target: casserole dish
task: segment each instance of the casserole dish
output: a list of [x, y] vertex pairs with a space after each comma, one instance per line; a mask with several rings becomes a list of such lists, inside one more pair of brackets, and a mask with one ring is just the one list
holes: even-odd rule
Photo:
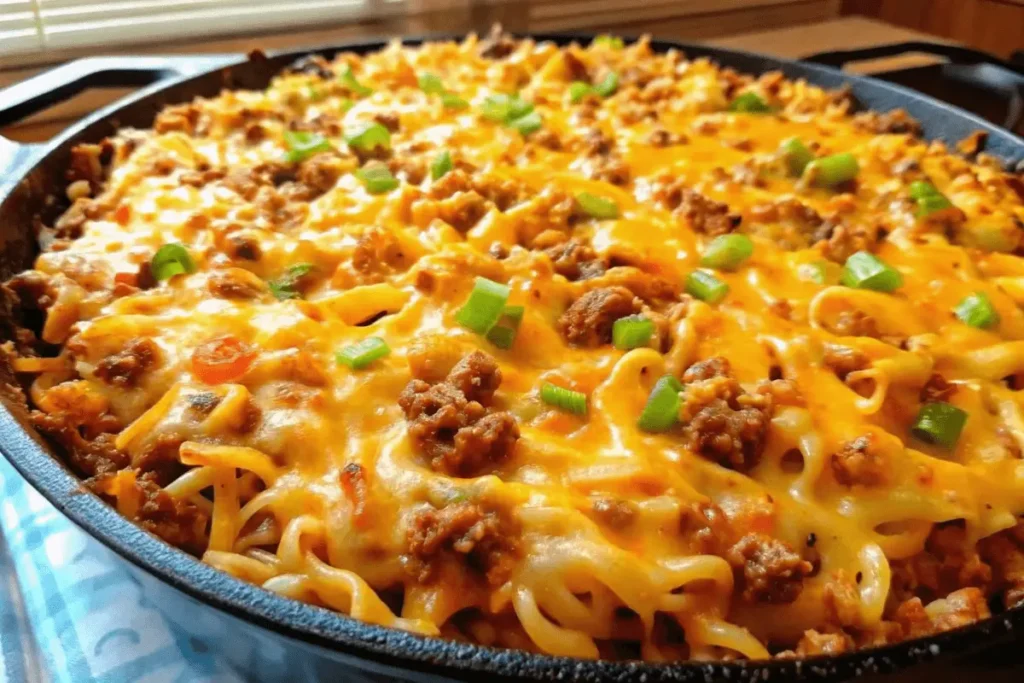
[[[271, 73], [292, 59], [290, 54], [267, 60], [257, 60], [221, 69], [212, 75], [176, 81], [157, 92], [144, 91], [117, 110], [117, 118], [96, 119], [71, 132], [61, 140], [68, 144], [92, 140], [114, 132], [119, 126], [146, 125], [154, 109], [176, 101], [181, 97], [213, 94], [207, 90], [187, 90], [186, 86], [216, 90], [223, 86], [246, 88], [262, 88]], [[457, 660], [444, 663], [457, 666], [462, 657], [473, 655], [470, 669], [479, 665], [491, 673], [527, 676], [564, 677], [557, 667], [566, 665], [569, 660], [535, 657], [522, 653], [504, 652], [483, 655], [483, 651], [457, 644], [419, 641], [410, 636], [346, 622], [355, 635], [350, 636], [341, 631], [326, 634], [360, 653], [382, 647], [410, 647], [410, 643], [418, 643], [414, 652], [404, 654], [406, 660], [416, 660], [420, 655], [432, 660], [439, 652], [443, 657], [453, 657]], [[694, 663], [682, 663], [669, 666], [576, 662], [571, 664], [575, 677], [617, 677], [641, 671], [650, 679], [702, 676], [708, 671], [728, 675], [768, 676], [778, 668], [782, 672], [789, 662], [701, 666]], [[59, 210], [57, 202], [42, 206], [58, 184], [57, 173], [69, 164], [59, 156], [59, 146], [32, 166], [23, 182], [17, 185], [4, 205], [12, 207], [12, 221], [6, 224], [30, 225], [25, 213], [20, 221], [17, 211], [29, 212], [33, 215], [45, 214], [47, 208]], [[705, 54], [729, 66], [745, 72], [762, 72], [768, 67], [777, 67], [787, 76], [805, 76], [818, 85], [835, 87], [842, 82], [842, 76], [826, 71], [804, 73], [799, 65], [759, 61], [754, 57], [681, 46], [692, 56]], [[903, 107], [923, 122], [926, 133], [934, 137], [946, 136], [950, 141], [967, 135], [972, 129], [988, 127], [966, 116], [954, 119], [944, 118], [933, 102], [908, 95]], [[285, 607], [260, 593], [248, 595], [245, 589], [232, 587], [232, 594], [252, 603], [243, 608], [253, 619], [268, 618], [274, 621], [280, 618]], [[117, 532], [119, 540], [108, 539], [90, 518], [75, 516], [80, 500], [94, 500], [87, 496], [55, 497], [56, 501], [74, 520], [117, 546], [127, 537]], [[877, 84], [854, 81], [854, 94], [867, 106], [877, 109], [888, 109], [891, 104], [880, 99], [887, 89]], [[993, 129], [990, 133], [989, 152], [1009, 160], [1019, 152], [1018, 143], [1010, 136]], [[877, 660], [875, 656], [858, 659], [843, 656], [831, 659], [821, 675], [842, 675], [841, 662], [861, 668], [873, 666]], [[16, 466], [29, 462], [45, 468], [37, 454], [25, 460], [25, 450], [12, 438], [12, 444], [5, 447]], [[911, 643], [907, 649], [893, 652], [937, 654], [943, 650], [944, 635], [928, 640], [923, 650], [913, 650]], [[15, 236], [9, 243], [9, 252], [29, 255], [31, 240]], [[296, 633], [312, 636], [309, 623], [292, 623]], [[204, 592], [203, 597], [222, 606], [230, 605], [221, 592], [216, 598]], [[288, 610], [298, 609], [320, 618], [328, 618], [316, 610], [288, 605]], [[151, 547], [138, 561], [151, 564], [155, 555], [150, 555]], [[189, 578], [177, 577], [177, 585], [192, 588]], [[1014, 613], [1010, 612], [1000, 618], [1007, 629]], [[791, 664], [799, 670], [812, 667], [810, 662]], [[46, 492], [52, 494], [46, 483], [32, 480]], [[367, 646], [365, 638], [383, 638]], [[203, 581], [214, 581], [214, 577], [200, 574]], [[665, 49], [667, 44], [654, 44], [655, 49]], [[971, 641], [961, 637], [969, 631], [960, 632], [961, 643]], [[363, 51], [377, 45], [360, 45]], [[22, 445], [31, 448], [32, 444], [22, 439]], [[19, 99], [15, 92], [12, 98], [17, 105]], [[217, 583], [225, 579], [216, 574]], [[261, 600], [266, 611], [260, 613]], [[178, 562], [189, 563], [185, 557]], [[32, 468], [24, 468], [31, 475]]]

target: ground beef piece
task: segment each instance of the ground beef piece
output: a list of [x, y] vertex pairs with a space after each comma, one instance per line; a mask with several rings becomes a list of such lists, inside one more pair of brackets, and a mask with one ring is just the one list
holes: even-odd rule
[[259, 261], [262, 257], [262, 250], [260, 246], [259, 241], [256, 236], [238, 233], [233, 233], [228, 237], [226, 250], [230, 256], [234, 259], [250, 261]]
[[179, 182], [185, 185], [197, 188], [201, 188], [213, 182], [223, 179], [226, 175], [224, 171], [216, 169], [208, 169], [202, 171], [196, 170], [183, 173], [179, 176]]
[[981, 556], [991, 567], [994, 587], [1002, 596], [1004, 606], [1008, 609], [1024, 603], [1024, 522], [1019, 521], [1016, 526], [993, 535], [980, 541], [978, 547]]
[[880, 231], [876, 225], [871, 227], [860, 225], [850, 226], [831, 219], [824, 222], [815, 234], [815, 241], [819, 243], [823, 254], [826, 258], [840, 264], [844, 264], [851, 255], [860, 251], [874, 251], [879, 243]]
[[410, 422], [408, 429], [411, 438], [429, 459], [433, 468], [455, 476], [470, 476], [506, 459], [512, 451], [519, 437], [518, 425], [513, 416], [506, 412], [489, 412], [480, 402], [489, 403], [501, 380], [501, 375], [493, 359], [480, 352], [474, 352], [455, 365], [444, 381], [432, 385], [417, 379], [410, 381], [399, 397], [399, 403]]
[[398, 132], [400, 128], [400, 118], [398, 114], [394, 112], [379, 112], [373, 115], [373, 120], [388, 129], [389, 132], [394, 133]]
[[467, 232], [479, 222], [487, 212], [487, 200], [475, 191], [470, 191], [457, 194], [449, 199], [439, 202], [438, 207], [439, 217], [458, 231], [462, 233]]
[[602, 129], [594, 127], [586, 130], [581, 139], [581, 152], [584, 156], [591, 157], [596, 157], [605, 156], [611, 153], [615, 146], [615, 140], [604, 132]]
[[854, 124], [863, 129], [876, 134], [908, 134], [915, 137], [920, 137], [922, 133], [921, 125], [903, 109], [895, 109], [884, 113], [871, 111], [857, 114], [854, 118]]
[[870, 360], [867, 355], [857, 349], [844, 346], [830, 344], [825, 346], [822, 362], [826, 367], [834, 372], [838, 378], [844, 381], [849, 373], [865, 369], [870, 366]]
[[755, 465], [763, 452], [769, 425], [775, 408], [771, 390], [746, 393], [732, 375], [728, 360], [718, 357], [694, 364], [683, 375], [684, 388], [682, 414], [688, 448], [695, 453], [708, 458], [723, 466], [743, 471]]
[[485, 405], [490, 403], [502, 380], [501, 371], [492, 357], [480, 351], [474, 351], [460, 360], [448, 373], [446, 381], [460, 390], [469, 401], [475, 401]]
[[486, 510], [481, 504], [463, 502], [448, 505], [441, 509], [428, 509], [415, 514], [407, 531], [407, 543], [411, 560], [409, 567], [419, 582], [429, 581], [433, 573], [433, 561], [442, 554], [453, 553], [463, 556], [471, 568], [484, 574], [489, 584], [495, 586], [505, 582], [518, 552], [513, 525], [496, 512]]
[[610, 343], [614, 322], [618, 319], [639, 312], [643, 304], [630, 290], [623, 287], [607, 287], [589, 291], [574, 302], [559, 319], [558, 325], [563, 335], [569, 343], [579, 346], [592, 347]]
[[819, 632], [812, 629], [806, 631], [798, 642], [795, 650], [784, 651], [775, 656], [779, 658], [804, 657], [819, 655], [837, 655], [856, 649], [856, 643], [850, 635], [841, 630], [833, 632]]
[[343, 172], [344, 166], [342, 158], [336, 154], [327, 154], [321, 153], [314, 155], [301, 163], [298, 169], [297, 179], [304, 189], [297, 194], [296, 198], [308, 201], [315, 199], [332, 189]]
[[622, 159], [616, 156], [607, 156], [592, 160], [587, 167], [587, 176], [594, 180], [605, 182], [615, 185], [622, 186], [628, 184], [631, 178], [631, 173], [629, 165]]
[[605, 261], [599, 258], [595, 252], [588, 246], [576, 240], [570, 240], [561, 244], [545, 249], [545, 253], [551, 258], [555, 271], [570, 281], [587, 280], [603, 274], [607, 268]]
[[922, 388], [920, 394], [920, 398], [921, 402], [936, 402], [940, 401], [945, 402], [956, 392], [956, 385], [949, 383], [941, 374], [933, 373]]
[[294, 73], [298, 73], [316, 76], [324, 80], [333, 80], [335, 76], [329, 61], [320, 55], [311, 54], [300, 58], [294, 62], [288, 67], [288, 71]]
[[147, 475], [142, 475], [138, 480], [138, 485], [144, 500], [134, 520], [143, 528], [153, 533], [168, 543], [197, 556], [201, 555], [205, 549], [204, 531], [208, 523], [208, 515], [195, 505], [184, 500], [174, 498], [165, 492], [160, 484]]
[[56, 289], [52, 286], [48, 277], [39, 271], [29, 270], [14, 276], [5, 284], [5, 289], [13, 293], [17, 300], [18, 307], [22, 310], [33, 311], [43, 311], [50, 307], [57, 296]]
[[200, 107], [194, 103], [165, 107], [155, 118], [153, 128], [158, 133], [165, 133], [176, 131], [190, 135], [194, 133], [201, 111]]
[[734, 231], [738, 228], [742, 220], [741, 215], [730, 213], [728, 205], [711, 199], [700, 193], [690, 189], [677, 182], [655, 195], [659, 199], [669, 208], [673, 209], [679, 215], [685, 217], [696, 232], [712, 236], [716, 236]]
[[757, 533], [746, 535], [727, 552], [726, 558], [734, 568], [737, 586], [743, 598], [752, 603], [785, 604], [791, 603], [801, 594], [803, 578], [812, 572], [812, 565], [797, 554], [785, 542]]
[[354, 269], [363, 275], [364, 282], [381, 281], [387, 275], [403, 268], [405, 256], [400, 243], [393, 233], [385, 228], [374, 226], [364, 231], [358, 239], [352, 254], [351, 262]]
[[602, 523], [614, 529], [621, 530], [631, 525], [637, 514], [637, 505], [630, 501], [607, 498], [602, 498], [594, 501], [591, 508], [594, 516]]
[[511, 35], [504, 31], [499, 24], [493, 25], [487, 38], [483, 40], [479, 43], [479, 54], [483, 57], [493, 59], [501, 59], [510, 55], [515, 51], [518, 43]]
[[661, 148], [686, 144], [690, 141], [686, 135], [679, 133], [673, 133], [662, 127], [658, 127], [651, 131], [647, 138], [647, 144], [652, 146]]
[[906, 639], [922, 637], [964, 626], [989, 617], [991, 613], [984, 595], [978, 588], [968, 587], [954, 591], [944, 598], [933, 601], [925, 608], [920, 598], [911, 598], [899, 606], [892, 619], [901, 626]]
[[915, 596], [927, 601], [946, 596], [957, 589], [969, 586], [976, 587], [987, 591], [993, 579], [993, 568], [984, 561], [975, 544], [969, 540], [962, 519], [935, 525], [928, 537], [923, 551], [904, 560], [891, 561], [892, 571], [890, 601], [900, 602]]
[[67, 461], [76, 472], [85, 477], [91, 477], [115, 472], [128, 466], [130, 457], [114, 445], [115, 435], [106, 433], [100, 434], [94, 439], [88, 440], [81, 435], [78, 427], [67, 413], [44, 413], [40, 411], [33, 411], [30, 416], [30, 421], [35, 428], [53, 440], [63, 449]]
[[885, 481], [887, 473], [887, 464], [877, 446], [875, 436], [867, 434], [846, 443], [840, 451], [832, 454], [830, 462], [834, 477], [839, 484], [848, 487], [856, 485], [869, 486], [879, 485]]
[[210, 275], [207, 285], [209, 292], [219, 298], [230, 299], [249, 300], [261, 298], [268, 290], [266, 284], [256, 276], [250, 272], [241, 268], [228, 268], [228, 269], [216, 271]]
[[136, 338], [129, 342], [127, 346], [119, 353], [106, 357], [95, 366], [95, 376], [109, 384], [120, 387], [134, 387], [143, 374], [158, 361], [160, 354], [159, 346], [150, 338]]
[[682, 510], [680, 517], [680, 530], [682, 534], [688, 537], [692, 546], [692, 551], [696, 554], [706, 554], [721, 555], [732, 545], [734, 538], [730, 523], [727, 517], [720, 507], [711, 502], [700, 502], [689, 505]]

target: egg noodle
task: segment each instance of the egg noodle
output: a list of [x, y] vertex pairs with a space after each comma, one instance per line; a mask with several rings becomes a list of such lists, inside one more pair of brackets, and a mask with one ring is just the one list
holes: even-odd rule
[[901, 112], [855, 113], [849, 96], [771, 74], [756, 78], [614, 37], [568, 47], [495, 35], [304, 60], [260, 91], [233, 90], [163, 110], [151, 130], [124, 130], [100, 145], [79, 145], [69, 166], [68, 211], [42, 232], [37, 264], [4, 285], [5, 298], [23, 324], [3, 348], [27, 395], [35, 425], [57, 443], [73, 468], [123, 515], [223, 571], [289, 597], [415, 633], [577, 657], [707, 660], [836, 653], [952, 629], [1013, 605], [1024, 593], [1024, 463], [1024, 284], [1022, 179], [983, 154], [980, 134], [954, 150], [919, 139], [917, 123]]

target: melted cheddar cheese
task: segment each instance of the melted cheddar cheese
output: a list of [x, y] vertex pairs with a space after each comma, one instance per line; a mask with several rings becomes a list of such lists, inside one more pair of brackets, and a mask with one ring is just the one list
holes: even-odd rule
[[[1024, 581], [1018, 514], [1024, 513], [1024, 401], [1024, 260], [1019, 256], [1024, 187], [989, 158], [971, 161], [913, 136], [915, 123], [897, 113], [853, 114], [847, 97], [772, 74], [756, 80], [677, 53], [654, 54], [646, 42], [567, 47], [495, 37], [305, 60], [262, 91], [231, 91], [164, 110], [151, 131], [127, 130], [99, 146], [79, 147], [69, 173], [71, 208], [50, 230], [35, 268], [8, 283], [24, 310], [45, 309], [39, 344], [11, 342], [14, 369], [28, 380], [36, 425], [63, 445], [70, 463], [121, 512], [218, 568], [282, 594], [418, 633], [571, 656], [676, 660], [832, 653], [931, 633], [986, 617], [990, 595], [1017, 596]], [[508, 305], [525, 308], [514, 342], [505, 350], [458, 322], [480, 277], [509, 287]], [[702, 268], [729, 286], [724, 298], [711, 304], [684, 291], [714, 237], [728, 232], [750, 237], [753, 255], [732, 270]], [[790, 174], [779, 145], [795, 136], [820, 157], [851, 152], [860, 167], [855, 179], [831, 188]], [[968, 416], [954, 446], [929, 443], [912, 430], [922, 403], [950, 403]], [[659, 377], [682, 380], [674, 427], [651, 433], [636, 424]], [[870, 252], [903, 279], [891, 292], [849, 286], [842, 269], [855, 252]], [[610, 325], [630, 313], [656, 323], [651, 342], [627, 351], [611, 345]], [[907, 192], [913, 181], [929, 181], [954, 207], [922, 218]], [[972, 328], [954, 313], [966, 296], [986, 294], [998, 324]], [[356, 370], [335, 354], [370, 337], [384, 341], [391, 352]], [[568, 413], [540, 400], [546, 382], [586, 395], [586, 415]], [[154, 282], [153, 255], [170, 243], [185, 247], [185, 271]], [[615, 202], [616, 218], [594, 218], [580, 208], [581, 192]], [[539, 127], [494, 109], [512, 95], [532, 105]], [[770, 112], [730, 111], [741, 93], [756, 93]], [[370, 187], [363, 172], [372, 168], [396, 180], [393, 190]], [[388, 143], [375, 146], [353, 136], [375, 121]], [[574, 99], [572, 81], [591, 84]]]

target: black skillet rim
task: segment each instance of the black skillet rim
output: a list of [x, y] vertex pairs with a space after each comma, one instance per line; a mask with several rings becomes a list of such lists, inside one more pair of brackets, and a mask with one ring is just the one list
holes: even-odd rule
[[[401, 669], [475, 680], [482, 676], [521, 680], [630, 681], [634, 680], [691, 682], [730, 679], [752, 682], [776, 677], [830, 680], [897, 670], [947, 654], [966, 653], [992, 643], [1024, 626], [1024, 608], [1013, 609], [954, 631], [836, 656], [821, 656], [798, 660], [772, 660], [704, 663], [688, 662], [665, 664], [576, 659], [497, 649], [427, 637], [361, 622], [340, 613], [285, 598], [223, 573], [149, 534], [84, 489], [59, 458], [47, 452], [7, 410], [0, 410], [0, 452], [45, 498], [80, 528], [132, 565], [195, 600], [274, 633], [346, 655]], [[841, 80], [887, 90], [897, 104], [916, 101], [947, 109], [950, 115], [1002, 137], [1001, 142], [1024, 156], [1024, 140], [969, 113], [903, 87], [860, 76], [846, 74], [832, 68], [739, 51], [668, 40], [654, 40], [651, 45], [659, 50], [673, 48], [714, 58], [719, 55], [817, 76], [819, 80]], [[116, 117], [118, 111], [176, 85], [246, 63], [242, 60], [201, 73], [178, 77], [147, 87], [90, 115], [47, 144], [19, 173], [26, 178], [42, 160], [76, 138], [93, 123]], [[275, 58], [350, 50], [364, 53], [390, 42], [385, 37], [273, 54]], [[593, 33], [527, 35], [561, 43], [592, 38]], [[414, 44], [428, 40], [459, 39], [451, 34], [403, 38], [403, 43]]]

